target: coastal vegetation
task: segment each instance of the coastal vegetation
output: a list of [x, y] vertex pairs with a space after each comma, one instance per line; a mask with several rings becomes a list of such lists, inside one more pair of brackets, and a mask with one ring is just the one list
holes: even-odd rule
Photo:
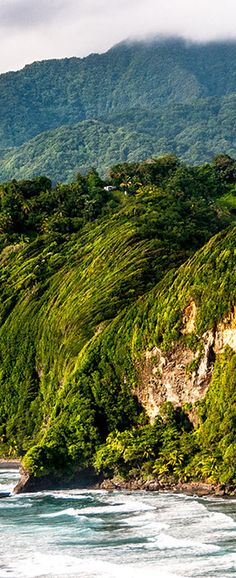
[[[52, 476], [64, 479], [89, 466], [107, 477], [120, 476], [126, 479], [155, 477], [160, 480], [203, 480], [225, 484], [235, 484], [235, 375], [236, 353], [232, 342], [225, 342], [217, 349], [210, 337], [235, 328], [234, 308], [236, 301], [235, 273], [236, 209], [236, 161], [228, 155], [217, 155], [211, 163], [191, 167], [171, 154], [141, 162], [122, 163], [111, 166], [108, 179], [103, 180], [93, 167], [86, 175], [78, 173], [74, 181], [67, 184], [55, 183], [45, 176], [3, 183], [0, 187], [0, 424], [1, 456], [20, 457], [26, 470], [34, 477]], [[167, 358], [175, 351], [187, 352], [190, 360], [185, 368], [186, 384], [193, 378], [192, 387], [199, 394], [195, 402], [189, 401], [187, 390], [182, 392], [181, 402], [167, 398], [155, 407], [155, 416], [150, 416], [148, 405], [143, 402], [143, 393], [151, 387], [155, 368], [155, 380], [161, 379], [160, 356]], [[194, 380], [209, 340], [209, 346], [204, 387], [196, 387]], [[195, 313], [191, 327], [185, 318], [193, 303]], [[151, 378], [146, 380], [147, 359], [153, 359]]]

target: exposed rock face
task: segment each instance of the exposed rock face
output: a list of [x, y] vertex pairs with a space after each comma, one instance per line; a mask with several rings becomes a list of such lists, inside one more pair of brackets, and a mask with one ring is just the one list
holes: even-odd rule
[[[197, 353], [180, 343], [175, 345], [171, 351], [163, 352], [156, 347], [150, 351], [146, 351], [137, 367], [138, 379], [138, 385], [135, 392], [140, 402], [145, 409], [152, 422], [159, 412], [160, 404], [166, 401], [171, 401], [175, 407], [184, 403], [194, 403], [203, 397], [210, 383], [216, 356], [229, 346], [236, 352], [236, 306], [233, 311], [221, 322], [215, 328], [204, 333], [199, 341], [200, 347]], [[195, 302], [191, 301], [189, 305], [183, 312], [183, 320], [182, 335], [194, 333], [197, 310]]]
[[179, 493], [183, 493], [191, 496], [196, 495], [201, 497], [202, 496], [212, 495], [221, 497], [222, 496], [235, 496], [236, 492], [235, 486], [225, 485], [219, 484], [215, 485], [204, 482], [177, 482], [177, 483], [170, 479], [170, 481], [166, 483], [162, 483], [156, 478], [145, 481], [138, 479], [130, 479], [127, 481], [115, 478], [112, 479], [106, 479], [100, 484], [100, 488], [111, 491], [112, 490], [134, 490], [166, 492]]
[[226, 346], [231, 347], [236, 353], [236, 307], [235, 305], [231, 313], [220, 323], [217, 326], [215, 334], [215, 341], [214, 348], [216, 353], [220, 353], [224, 350]]
[[197, 310], [197, 308], [194, 300], [191, 300], [188, 306], [184, 309], [183, 316], [183, 322], [182, 333], [185, 334], [189, 334], [195, 331], [195, 325]]
[[14, 489], [14, 493], [29, 493], [47, 490], [60, 490], [64, 489], [96, 487], [98, 483], [102, 483], [102, 476], [96, 474], [92, 468], [85, 468], [74, 475], [73, 478], [67, 479], [65, 473], [63, 478], [51, 475], [47, 475], [39, 477], [32, 476], [23, 468], [21, 468], [20, 473], [21, 477], [20, 480]]
[[[28, 491], [28, 489], [27, 489], [30, 484], [30, 477], [29, 473], [24, 470], [24, 468], [21, 468], [20, 471], [20, 479], [14, 489], [14, 493], [23, 493]], [[34, 491], [32, 488], [31, 491]]]
[[189, 367], [197, 358], [193, 351], [180, 345], [176, 345], [172, 351], [163, 353], [160, 349], [155, 348], [151, 351], [146, 352], [141, 364], [138, 369], [139, 377], [139, 383], [136, 394], [140, 402], [145, 409], [151, 421], [157, 416], [161, 404], [166, 401], [171, 401], [175, 407], [186, 402], [193, 403], [200, 399], [204, 395], [205, 391], [209, 384], [213, 368], [213, 364], [208, 362], [208, 340], [206, 343], [206, 351], [204, 357], [199, 363], [198, 368], [191, 374]]

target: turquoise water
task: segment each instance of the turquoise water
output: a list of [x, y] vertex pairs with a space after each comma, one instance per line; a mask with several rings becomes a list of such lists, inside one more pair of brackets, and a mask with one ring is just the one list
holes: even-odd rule
[[[172, 578], [176, 577], [213, 578], [228, 578], [236, 575], [236, 499], [202, 499], [180, 495], [137, 492], [113, 492], [82, 490], [69, 491], [43, 492], [37, 494], [13, 495], [0, 499], [0, 578], [44, 578], [48, 577], [107, 578]], [[0, 492], [11, 491], [18, 477], [17, 471], [0, 469]]]

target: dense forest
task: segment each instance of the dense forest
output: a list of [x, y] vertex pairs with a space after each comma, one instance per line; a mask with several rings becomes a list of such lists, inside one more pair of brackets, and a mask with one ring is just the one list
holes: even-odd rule
[[88, 467], [109, 477], [169, 480], [201, 480], [224, 484], [236, 484], [235, 405], [236, 347], [235, 343], [236, 263], [236, 160], [222, 153], [205, 165], [189, 166], [172, 154], [139, 162], [113, 164], [105, 181], [94, 168], [85, 175], [79, 173], [70, 184], [53, 183], [45, 176], [3, 183], [0, 187], [0, 320], [0, 424], [1, 456], [20, 457], [26, 470], [36, 478], [65, 479]]
[[23, 179], [47, 174], [53, 181], [69, 182], [75, 179], [77, 169], [85, 175], [92, 165], [103, 178], [111, 165], [120, 162], [136, 162], [168, 152], [174, 154], [189, 163], [200, 164], [223, 152], [235, 157], [236, 42], [218, 42], [206, 44], [192, 44], [176, 38], [149, 42], [121, 43], [104, 54], [93, 54], [83, 59], [75, 58], [37, 62], [17, 72], [0, 75], [0, 180]]

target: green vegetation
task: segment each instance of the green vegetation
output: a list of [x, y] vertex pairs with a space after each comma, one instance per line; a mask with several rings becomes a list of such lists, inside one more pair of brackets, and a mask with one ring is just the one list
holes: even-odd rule
[[[0, 241], [1, 245], [0, 296], [0, 425], [1, 455], [22, 456], [25, 467], [35, 476], [69, 476], [86, 466], [93, 466], [107, 475], [146, 477], [154, 475], [160, 479], [205, 479], [235, 484], [235, 468], [233, 460], [235, 449], [235, 354], [229, 347], [217, 358], [210, 386], [205, 398], [197, 404], [197, 425], [192, 425], [190, 407], [174, 407], [168, 402], [163, 405], [155, 422], [151, 424], [137, 396], [137, 388], [140, 384], [137, 368], [145, 351], [158, 347], [167, 352], [180, 342], [200, 351], [202, 344], [202, 335], [230, 312], [236, 302], [235, 275], [235, 209], [236, 161], [226, 155], [220, 155], [210, 164], [190, 168], [171, 155], [139, 163], [124, 163], [111, 167], [108, 188], [94, 169], [85, 176], [78, 174], [74, 183], [54, 185], [45, 177], [2, 184], [0, 190]], [[183, 311], [193, 298], [197, 306], [196, 327], [191, 335], [182, 335]]]
[[77, 170], [84, 174], [93, 166], [104, 177], [109, 167], [114, 163], [139, 162], [147, 158], [170, 152], [175, 154], [186, 162], [198, 164], [208, 161], [221, 152], [236, 156], [234, 127], [235, 123], [236, 74], [235, 70], [236, 42], [218, 42], [206, 44], [187, 44], [178, 38], [146, 43], [120, 44], [102, 55], [94, 54], [82, 59], [75, 58], [37, 62], [19, 71], [0, 75], [0, 180], [24, 179], [46, 174], [54, 181], [68, 182], [74, 179]]

